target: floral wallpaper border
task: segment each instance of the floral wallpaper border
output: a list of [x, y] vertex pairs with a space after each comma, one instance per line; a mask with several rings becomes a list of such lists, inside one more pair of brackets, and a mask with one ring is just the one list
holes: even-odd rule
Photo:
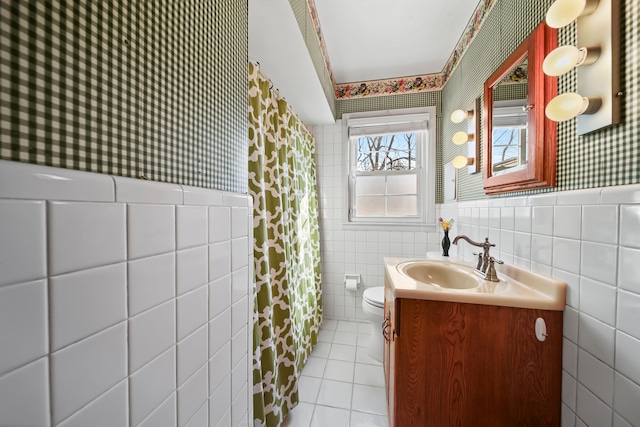
[[364, 82], [360, 83], [335, 84], [335, 99], [345, 99], [372, 96], [380, 96], [407, 93], [440, 90], [444, 84], [443, 73], [437, 73], [428, 75], [416, 76], [394, 79], [390, 79]]
[[466, 28], [449, 58], [442, 71], [438, 73], [424, 75], [373, 81], [340, 84], [336, 84], [318, 18], [314, 0], [306, 0], [328, 73], [334, 86], [335, 100], [375, 96], [382, 96], [409, 93], [441, 90], [464, 54], [474, 37], [478, 32], [496, 0], [481, 0], [475, 10]]

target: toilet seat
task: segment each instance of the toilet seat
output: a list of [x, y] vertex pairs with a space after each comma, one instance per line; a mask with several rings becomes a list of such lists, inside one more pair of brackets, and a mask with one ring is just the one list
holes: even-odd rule
[[375, 307], [384, 308], [384, 287], [371, 287], [373, 288], [368, 288], [364, 290], [363, 297], [363, 301]]

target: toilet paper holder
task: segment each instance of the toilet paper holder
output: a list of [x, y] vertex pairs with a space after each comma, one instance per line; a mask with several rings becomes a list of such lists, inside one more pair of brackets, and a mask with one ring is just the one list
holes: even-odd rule
[[360, 284], [361, 277], [360, 274], [345, 274], [345, 276], [344, 281], [346, 282], [348, 280], [355, 280], [357, 284]]
[[347, 290], [350, 290], [355, 291], [360, 283], [361, 279], [359, 274], [345, 274], [344, 283]]

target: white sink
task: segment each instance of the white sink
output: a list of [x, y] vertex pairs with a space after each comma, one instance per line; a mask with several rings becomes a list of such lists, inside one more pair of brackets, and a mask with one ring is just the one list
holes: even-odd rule
[[528, 308], [555, 310], [564, 310], [566, 302], [566, 283], [561, 281], [509, 265], [496, 265], [499, 282], [486, 281], [475, 270], [475, 266], [469, 263], [446, 260], [385, 258], [386, 275], [392, 290], [397, 298], [409, 298]]

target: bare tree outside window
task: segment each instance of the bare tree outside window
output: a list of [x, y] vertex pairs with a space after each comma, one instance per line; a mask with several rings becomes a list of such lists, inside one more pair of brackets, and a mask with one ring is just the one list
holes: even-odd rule
[[404, 170], [412, 170], [416, 168], [416, 133], [384, 135], [360, 137], [357, 141], [357, 171], [381, 171]]

